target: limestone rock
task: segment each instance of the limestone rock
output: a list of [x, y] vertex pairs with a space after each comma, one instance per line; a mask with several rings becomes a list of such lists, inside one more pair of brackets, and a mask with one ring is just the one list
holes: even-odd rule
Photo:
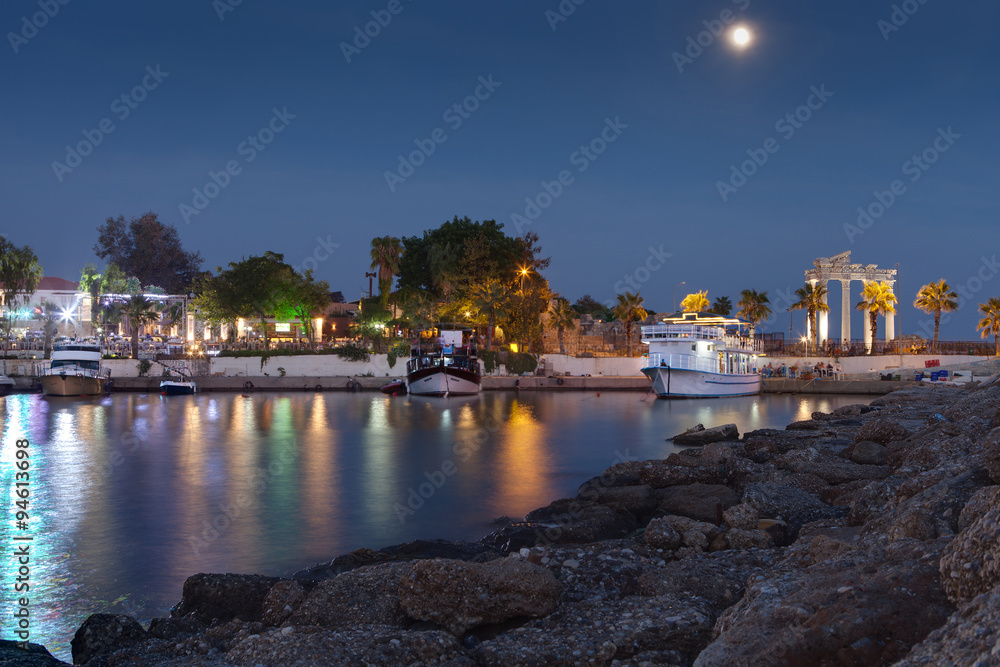
[[1000, 615], [1000, 589], [994, 589], [977, 597], [950, 617], [944, 625], [935, 630], [919, 644], [902, 660], [896, 663], [895, 667], [912, 667], [932, 665], [990, 665], [997, 664], [1000, 652], [1000, 626], [996, 623]]
[[764, 575], [780, 560], [777, 550], [728, 550], [696, 555], [685, 559], [668, 562], [660, 568], [646, 570], [639, 578], [639, 593], [646, 596], [676, 596], [682, 599], [701, 598], [709, 601], [716, 613], [720, 613], [740, 599], [748, 581], [755, 577]]
[[778, 466], [796, 473], [807, 473], [818, 476], [831, 484], [840, 484], [851, 481], [867, 479], [884, 479], [890, 475], [890, 470], [888, 466], [862, 465], [844, 459], [838, 456], [807, 450], [800, 450], [785, 453], [775, 461]]
[[841, 455], [857, 464], [882, 466], [886, 464], [886, 447], [871, 441], [861, 441], [852, 444]]
[[623, 509], [632, 513], [638, 517], [651, 513], [657, 506], [657, 499], [654, 495], [652, 487], [645, 485], [615, 486], [611, 487], [593, 483], [589, 481], [582, 484], [578, 491], [578, 498], [593, 501], [616, 508]]
[[260, 620], [263, 601], [272, 586], [280, 580], [278, 578], [255, 575], [223, 574], [197, 574], [188, 578], [183, 585], [182, 599], [171, 611], [171, 617], [180, 618], [191, 615], [201, 622], [209, 624], [214, 621], [224, 622], [238, 616], [246, 621]]
[[694, 446], [705, 445], [716, 442], [731, 440], [737, 440], [739, 437], [739, 431], [736, 424], [731, 423], [709, 428], [705, 428], [700, 424], [693, 428], [670, 438], [676, 445], [690, 445]]
[[826, 507], [819, 498], [796, 487], [778, 484], [766, 483], [750, 483], [744, 491], [743, 503], [756, 510], [760, 518], [782, 519], [787, 520], [793, 515], [803, 510]]
[[1000, 583], [1000, 508], [994, 508], [985, 513], [959, 534], [947, 547], [940, 563], [940, 570], [943, 587], [951, 601], [958, 603], [970, 601], [975, 597], [992, 589]]
[[68, 664], [53, 657], [44, 646], [32, 643], [27, 644], [27, 650], [21, 648], [17, 642], [9, 640], [0, 640], [0, 665], [14, 667], [69, 667]]
[[728, 509], [724, 513], [724, 520], [727, 526], [731, 529], [740, 529], [751, 530], [756, 529], [760, 518], [758, 510], [752, 505], [745, 503], [741, 503]]
[[483, 562], [501, 557], [501, 554], [483, 540], [475, 543], [437, 539], [419, 539], [411, 542], [388, 546], [378, 550], [362, 548], [340, 556], [330, 561], [301, 570], [291, 576], [296, 579], [319, 580], [332, 577], [357, 568], [382, 562], [387, 562], [434, 558], [446, 558], [476, 562]]
[[887, 446], [890, 442], [907, 439], [912, 434], [894, 418], [885, 416], [880, 416], [865, 423], [859, 430], [855, 437], [855, 442], [870, 441]]
[[386, 563], [350, 571], [331, 579], [323, 580], [308, 595], [287, 621], [295, 626], [312, 625], [332, 629], [361, 623], [388, 626], [404, 627], [407, 623], [407, 616], [400, 605], [399, 596], [400, 581], [411, 569], [413, 562], [399, 563]]
[[715, 464], [724, 463], [734, 456], [745, 456], [745, 447], [742, 443], [734, 442], [719, 442], [708, 444], [701, 449], [698, 454], [698, 460], [703, 464]]
[[771, 538], [769, 534], [763, 530], [758, 529], [750, 530], [736, 528], [728, 531], [725, 536], [731, 549], [753, 549], [768, 548], [771, 544]]
[[1000, 428], [995, 428], [988, 434], [983, 443], [983, 452], [985, 461], [985, 465], [994, 483], [1000, 484]]
[[583, 543], [622, 537], [637, 529], [637, 521], [634, 515], [623, 510], [617, 511], [605, 505], [591, 501], [574, 499], [560, 499], [543, 508], [533, 511], [524, 518], [528, 522], [541, 524], [546, 527], [544, 533], [547, 542], [566, 543]]
[[1000, 506], [1000, 485], [984, 487], [978, 490], [973, 494], [960, 513], [957, 529], [962, 531], [991, 509]]
[[698, 521], [684, 517], [670, 515], [653, 519], [646, 528], [647, 538], [647, 544], [651, 538], [658, 544], [665, 544], [661, 548], [668, 549], [667, 544], [673, 544], [672, 534], [680, 535], [680, 545], [676, 547], [678, 556], [685, 557], [707, 551], [712, 542], [722, 531], [719, 527], [710, 523]]
[[523, 616], [536, 618], [552, 613], [558, 605], [562, 588], [550, 571], [520, 560], [510, 557], [481, 564], [441, 559], [417, 561], [399, 582], [399, 598], [403, 611], [412, 619], [436, 622], [457, 636], [483, 623], [498, 623], [514, 617]]
[[681, 535], [666, 522], [659, 518], [652, 520], [647, 526], [644, 533], [644, 538], [647, 544], [656, 549], [662, 549], [666, 551], [674, 551], [681, 546]]
[[126, 645], [146, 639], [146, 633], [140, 624], [129, 616], [99, 613], [90, 615], [77, 631], [71, 642], [73, 660], [74, 664], [82, 665], [96, 656], [112, 652]]
[[736, 504], [739, 498], [735, 491], [724, 485], [713, 485], [696, 483], [691, 485], [667, 487], [656, 492], [656, 496], [659, 500], [658, 508], [668, 514], [682, 516], [705, 522], [718, 523], [720, 513]]
[[686, 485], [695, 483], [716, 484], [723, 484], [724, 465], [672, 465], [663, 461], [646, 461], [639, 472], [640, 482], [656, 489], [672, 486]]
[[300, 581], [292, 579], [280, 581], [274, 584], [265, 597], [262, 606], [262, 622], [268, 626], [280, 626], [284, 620], [291, 616], [308, 594]]

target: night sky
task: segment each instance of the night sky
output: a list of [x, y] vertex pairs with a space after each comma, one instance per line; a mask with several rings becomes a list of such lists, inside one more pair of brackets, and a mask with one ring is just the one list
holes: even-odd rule
[[[416, 235], [456, 215], [503, 221], [509, 234], [534, 229], [553, 262], [546, 274], [553, 289], [573, 300], [588, 292], [604, 302], [632, 283], [655, 310], [669, 310], [675, 283], [678, 297], [696, 288], [736, 300], [745, 287], [768, 291], [778, 312], [765, 329], [788, 332], [788, 299], [816, 258], [850, 250], [855, 262], [900, 269], [903, 333], [928, 333], [928, 317], [911, 307], [918, 286], [943, 277], [969, 297], [942, 330], [942, 338], [975, 339], [976, 304], [1000, 293], [997, 234], [1000, 52], [997, 2], [935, 0], [822, 2], [738, 0], [606, 3], [582, 0], [485, 3], [396, 0], [279, 3], [256, 0], [184, 0], [166, 3], [65, 0], [5, 0], [0, 7], [2, 99], [0, 103], [0, 234], [35, 249], [47, 274], [77, 280], [107, 216], [138, 216], [150, 209], [178, 229], [186, 249], [202, 251], [207, 269], [271, 249], [355, 299], [366, 289], [371, 237]], [[830, 334], [839, 336], [840, 286], [832, 283]], [[739, 23], [753, 32], [749, 48], [737, 49], [727, 35]], [[854, 313], [854, 337], [861, 336], [861, 313]], [[793, 323], [800, 336], [805, 315], [797, 312]]]

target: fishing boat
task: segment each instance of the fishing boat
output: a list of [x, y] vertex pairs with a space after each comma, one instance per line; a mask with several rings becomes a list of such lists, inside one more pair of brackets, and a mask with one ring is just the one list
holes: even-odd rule
[[643, 358], [642, 373], [650, 379], [653, 390], [659, 398], [688, 398], [742, 396], [760, 393], [761, 379], [758, 369], [759, 341], [753, 339], [750, 322], [707, 313], [683, 312], [665, 318], [662, 324], [641, 326], [641, 342], [649, 348]]
[[54, 396], [82, 396], [103, 394], [110, 389], [110, 370], [101, 369], [101, 350], [99, 345], [84, 343], [71, 342], [59, 344], [53, 347], [49, 366], [42, 371], [40, 382], [44, 394]]
[[418, 336], [416, 345], [411, 347], [411, 358], [407, 363], [406, 387], [410, 395], [445, 396], [478, 394], [481, 390], [481, 368], [477, 358], [472, 329], [460, 325], [438, 324], [433, 329]]

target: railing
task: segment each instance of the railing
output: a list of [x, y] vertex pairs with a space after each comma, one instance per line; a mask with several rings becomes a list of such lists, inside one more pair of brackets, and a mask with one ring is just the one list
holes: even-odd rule
[[697, 340], [716, 341], [724, 343], [728, 351], [739, 350], [758, 352], [763, 351], [763, 345], [761, 340], [747, 336], [730, 335], [723, 327], [681, 324], [644, 325], [641, 329], [641, 339], [643, 343]]
[[720, 372], [718, 360], [684, 354], [673, 354], [651, 353], [642, 357], [642, 368], [657, 367], [667, 367], [679, 369], [716, 373]]

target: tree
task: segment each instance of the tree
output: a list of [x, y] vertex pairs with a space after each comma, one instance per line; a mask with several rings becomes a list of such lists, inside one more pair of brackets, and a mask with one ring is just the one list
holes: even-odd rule
[[138, 359], [139, 347], [139, 332], [141, 327], [154, 324], [159, 320], [160, 314], [156, 309], [156, 304], [141, 294], [134, 295], [126, 302], [118, 306], [119, 313], [129, 324], [131, 331], [131, 358]]
[[58, 330], [58, 323], [61, 316], [59, 309], [53, 302], [45, 302], [42, 307], [36, 308], [32, 318], [38, 320], [42, 323], [44, 337], [43, 354], [43, 359], [49, 359], [51, 354], [52, 346], [52, 341]]
[[200, 266], [203, 260], [198, 252], [193, 253], [184, 251], [176, 229], [159, 221], [156, 213], [148, 212], [137, 218], [133, 218], [127, 222], [123, 215], [115, 219], [110, 217], [98, 228], [99, 238], [93, 249], [97, 256], [119, 266], [125, 274], [137, 277], [142, 285], [154, 284], [163, 286], [170, 293], [187, 293], [200, 273]]
[[176, 302], [169, 305], [164, 309], [163, 314], [164, 323], [168, 330], [172, 330], [183, 318], [184, 314], [184, 304], [182, 303]]
[[647, 317], [648, 313], [643, 307], [643, 299], [638, 293], [634, 294], [627, 292], [618, 295], [618, 301], [614, 309], [614, 314], [617, 320], [623, 323], [629, 355], [631, 355], [632, 327], [634, 322], [641, 321]]
[[710, 302], [707, 296], [707, 291], [700, 291], [685, 296], [680, 305], [681, 312], [702, 312], [708, 310], [710, 306]]
[[868, 313], [870, 325], [871, 339], [871, 345], [867, 354], [874, 354], [877, 331], [877, 316], [895, 312], [896, 296], [892, 293], [890, 284], [886, 281], [874, 281], [864, 281], [864, 286], [862, 294], [862, 300], [856, 304], [856, 309]]
[[372, 261], [370, 268], [377, 269], [379, 285], [379, 294], [384, 306], [391, 288], [393, 277], [400, 271], [400, 259], [403, 252], [403, 247], [400, 238], [388, 236], [373, 238], [370, 254]]
[[708, 312], [722, 316], [729, 317], [732, 311], [732, 303], [728, 296], [716, 297]]
[[1000, 356], [1000, 298], [996, 297], [991, 297], [987, 302], [979, 305], [979, 311], [984, 316], [977, 325], [977, 329], [981, 332], [981, 338], [985, 339], [992, 333], [995, 337], [995, 356]]
[[800, 299], [791, 305], [792, 310], [806, 309], [811, 334], [814, 336], [817, 349], [819, 344], [819, 333], [817, 325], [817, 312], [829, 312], [829, 307], [826, 301], [828, 290], [824, 284], [807, 282], [802, 288], [797, 289], [795, 293]]
[[486, 340], [486, 350], [491, 350], [491, 345], [497, 321], [506, 306], [508, 296], [508, 292], [498, 280], [490, 280], [476, 288], [472, 295], [472, 303], [474, 308], [487, 319]]
[[770, 302], [766, 291], [762, 292], [758, 292], [752, 289], [746, 289], [741, 291], [741, 297], [737, 304], [741, 307], [738, 313], [739, 317], [751, 323], [751, 337], [753, 331], [760, 322], [767, 321], [772, 313], [770, 306]]
[[585, 296], [579, 298], [572, 306], [573, 310], [581, 315], [589, 315], [596, 320], [609, 320], [612, 316], [608, 308], [588, 294], [583, 295]]
[[42, 268], [35, 253], [29, 246], [18, 247], [0, 235], [0, 295], [7, 314], [3, 319], [3, 339], [4, 373], [6, 373], [6, 354], [9, 344], [10, 333], [16, 322], [18, 309], [27, 304], [32, 294], [36, 291], [42, 276]]
[[563, 297], [559, 296], [553, 302], [550, 309], [551, 325], [556, 328], [559, 342], [560, 354], [566, 355], [564, 340], [564, 331], [575, 329], [576, 325], [575, 321], [578, 317], [577, 313], [571, 306], [569, 300]]
[[293, 311], [304, 327], [312, 350], [315, 350], [316, 336], [313, 319], [318, 315], [325, 312], [330, 304], [330, 287], [326, 281], [316, 281], [312, 275], [312, 269], [307, 269], [304, 275], [300, 275], [293, 271], [285, 277], [289, 282], [288, 301]]
[[934, 313], [934, 335], [931, 349], [932, 353], [937, 352], [939, 337], [939, 326], [942, 312], [952, 312], [958, 309], [958, 296], [943, 278], [936, 282], [932, 282], [921, 287], [913, 306], [929, 314]]

